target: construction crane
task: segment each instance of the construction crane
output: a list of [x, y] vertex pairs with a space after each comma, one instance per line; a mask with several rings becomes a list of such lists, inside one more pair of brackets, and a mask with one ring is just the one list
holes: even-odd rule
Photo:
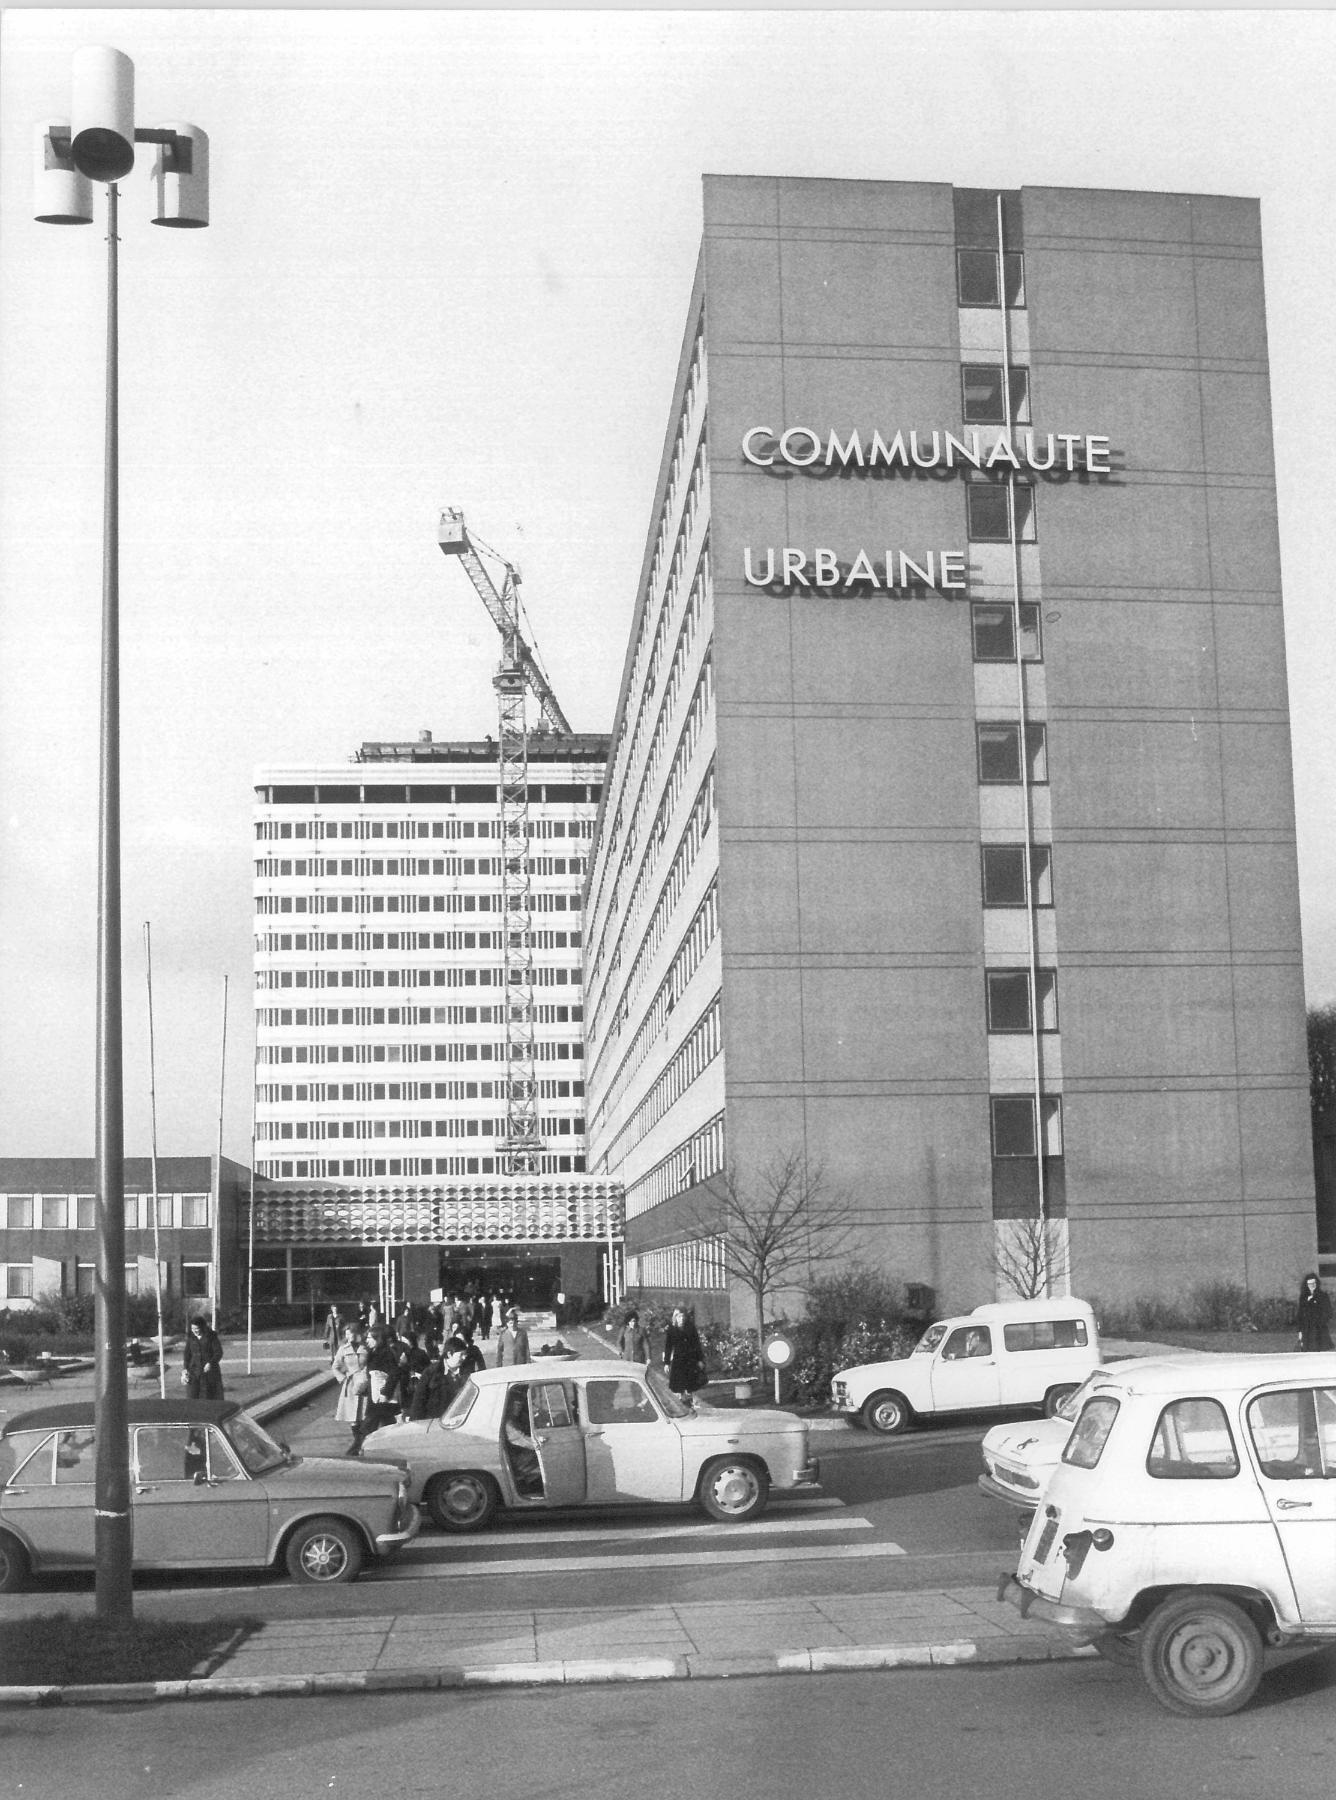
[[[527, 695], [532, 692], [548, 729], [565, 737], [573, 731], [520, 628], [520, 572], [511, 562], [469, 534], [462, 511], [445, 508], [440, 517], [438, 540], [444, 554], [458, 558], [502, 637], [502, 657], [493, 682], [498, 698], [498, 785], [501, 856], [506, 1044], [506, 1127], [499, 1147], [503, 1172], [509, 1175], [539, 1174], [544, 1145], [539, 1132], [528, 801], [528, 746]], [[479, 555], [481, 549], [502, 565], [503, 574], [499, 590]]]

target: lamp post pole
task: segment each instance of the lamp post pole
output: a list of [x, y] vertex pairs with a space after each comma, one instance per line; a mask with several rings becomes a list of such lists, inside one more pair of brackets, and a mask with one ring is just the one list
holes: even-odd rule
[[154, 167], [157, 225], [196, 227], [207, 225], [207, 134], [187, 123], [136, 131], [134, 123], [133, 63], [119, 50], [99, 46], [75, 53], [70, 120], [49, 120], [38, 127], [34, 211], [38, 222], [65, 225], [93, 222], [92, 182], [107, 187], [106, 384], [101, 646], [96, 1045], [95, 1187], [96, 1191], [94, 1541], [96, 1615], [105, 1622], [129, 1625], [133, 1611], [132, 1569], [133, 1535], [130, 1482], [126, 1332], [120, 817], [118, 353], [118, 182], [133, 169], [137, 140], [161, 146]]

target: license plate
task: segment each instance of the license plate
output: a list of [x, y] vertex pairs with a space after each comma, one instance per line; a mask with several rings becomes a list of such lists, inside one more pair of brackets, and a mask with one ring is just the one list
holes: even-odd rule
[[1043, 1529], [1034, 1554], [1034, 1561], [1038, 1564], [1045, 1563], [1052, 1549], [1057, 1536], [1058, 1528], [1058, 1519], [1049, 1519]]

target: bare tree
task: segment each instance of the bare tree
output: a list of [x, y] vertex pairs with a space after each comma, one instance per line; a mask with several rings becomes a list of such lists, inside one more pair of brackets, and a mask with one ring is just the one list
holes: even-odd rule
[[714, 1238], [722, 1244], [727, 1274], [749, 1289], [755, 1302], [759, 1330], [764, 1334], [767, 1304], [780, 1289], [801, 1286], [819, 1269], [841, 1258], [857, 1225], [857, 1211], [847, 1194], [830, 1190], [821, 1165], [811, 1165], [799, 1150], [777, 1155], [752, 1177], [744, 1176], [732, 1163], [707, 1184], [708, 1201], [698, 1211], [695, 1223], [702, 1237]]
[[1069, 1286], [1070, 1271], [1069, 1243], [1065, 1220], [1034, 1216], [999, 1221], [994, 1229], [993, 1271], [1015, 1298], [1032, 1299], [1065, 1292]]

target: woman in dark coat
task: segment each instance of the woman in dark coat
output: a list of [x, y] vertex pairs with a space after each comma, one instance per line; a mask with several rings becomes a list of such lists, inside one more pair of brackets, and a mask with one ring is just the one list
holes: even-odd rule
[[1330, 1328], [1331, 1314], [1331, 1302], [1316, 1273], [1310, 1272], [1303, 1279], [1298, 1306], [1300, 1345], [1305, 1352], [1332, 1351], [1333, 1345]]
[[671, 1322], [665, 1334], [663, 1360], [670, 1389], [680, 1394], [689, 1402], [692, 1396], [705, 1382], [703, 1346], [694, 1320], [685, 1308], [680, 1307], [673, 1310]]
[[182, 1377], [189, 1399], [221, 1400], [224, 1396], [220, 1368], [223, 1351], [222, 1342], [218, 1335], [202, 1317], [191, 1318], [185, 1341]]

